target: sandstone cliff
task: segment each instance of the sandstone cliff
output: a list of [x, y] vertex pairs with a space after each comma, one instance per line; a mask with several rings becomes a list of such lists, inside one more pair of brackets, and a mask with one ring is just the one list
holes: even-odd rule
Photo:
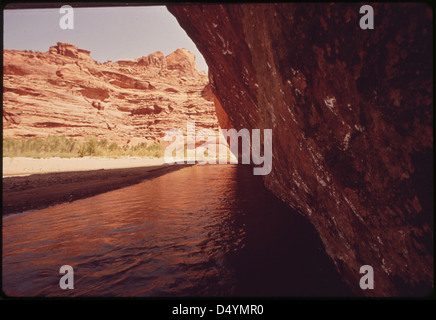
[[[357, 295], [381, 296], [427, 294], [433, 283], [432, 158], [433, 147], [432, 76], [432, 10], [424, 4], [374, 4], [375, 30], [362, 30], [359, 26], [359, 4], [283, 4], [167, 5], [169, 9], [201, 51], [209, 67], [211, 88], [217, 99], [217, 112], [223, 127], [230, 124], [236, 128], [273, 128], [273, 170], [264, 180], [269, 189], [308, 218], [317, 229], [328, 253], [345, 280]], [[375, 290], [361, 290], [359, 285], [361, 265], [371, 265], [374, 269]]]
[[13, 50], [4, 50], [3, 61], [4, 73], [3, 92], [3, 136], [20, 138], [52, 135], [56, 134], [81, 138], [92, 135], [114, 141], [121, 145], [129, 144], [161, 142], [166, 131], [171, 128], [179, 128], [184, 132], [187, 120], [195, 121], [198, 129], [207, 128], [218, 130], [219, 126], [215, 115], [213, 102], [203, 99], [202, 93], [208, 81], [206, 73], [198, 71], [194, 55], [185, 49], [179, 49], [165, 57], [161, 51], [135, 59], [101, 63], [92, 60], [90, 51], [78, 48], [71, 44], [59, 42], [45, 53]]

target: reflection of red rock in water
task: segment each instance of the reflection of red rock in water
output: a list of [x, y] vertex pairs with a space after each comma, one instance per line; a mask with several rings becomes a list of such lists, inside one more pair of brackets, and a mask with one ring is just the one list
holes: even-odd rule
[[[185, 49], [179, 49], [165, 57], [161, 51], [135, 59], [103, 63], [92, 60], [90, 51], [78, 48], [72, 44], [58, 42], [56, 46], [49, 47], [48, 53], [12, 50], [4, 50], [4, 80], [3, 113], [4, 137], [46, 136], [50, 134], [59, 134], [78, 138], [93, 135], [124, 145], [129, 141], [136, 143], [161, 141], [166, 131], [171, 128], [178, 128], [185, 132], [187, 120], [195, 121], [198, 127], [218, 129], [218, 123], [215, 115], [213, 102], [202, 97], [202, 92], [208, 81], [206, 73], [198, 71], [194, 55]], [[187, 104], [194, 107], [186, 110]]]
[[[422, 4], [373, 4], [377, 22], [374, 30], [360, 30], [359, 25], [359, 7], [346, 4], [283, 4], [167, 6], [202, 53], [209, 66], [211, 88], [217, 99], [216, 108], [221, 127], [249, 128], [273, 128], [273, 170], [263, 181], [279, 197], [308, 217], [318, 231], [329, 255], [344, 279], [357, 295], [377, 296], [426, 294], [433, 282], [432, 195], [427, 200], [423, 195], [427, 189], [432, 190], [432, 161], [427, 161], [432, 151], [432, 10]], [[374, 267], [375, 290], [361, 290], [359, 269], [363, 264]], [[416, 159], [427, 166], [423, 169]]]

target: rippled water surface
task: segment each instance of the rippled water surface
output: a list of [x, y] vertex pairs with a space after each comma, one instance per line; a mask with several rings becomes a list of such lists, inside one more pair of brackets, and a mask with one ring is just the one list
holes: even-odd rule
[[[270, 194], [263, 186], [261, 177], [252, 175], [250, 167], [230, 165], [204, 166], [197, 165], [174, 172], [149, 181], [89, 198], [54, 206], [46, 209], [3, 217], [3, 291], [10, 296], [258, 296], [339, 296], [348, 294], [335, 271], [313, 227], [303, 218]], [[74, 290], [61, 290], [59, 268], [66, 264], [74, 268]]]

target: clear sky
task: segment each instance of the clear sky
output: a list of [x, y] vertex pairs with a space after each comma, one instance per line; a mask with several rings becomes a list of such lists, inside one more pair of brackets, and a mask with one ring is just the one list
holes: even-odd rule
[[60, 13], [58, 9], [24, 9], [4, 10], [4, 49], [32, 50], [45, 52], [57, 42], [67, 42], [86, 50], [90, 50], [92, 58], [97, 61], [102, 62], [110, 60], [115, 61], [121, 59], [134, 59], [158, 51], [162, 52], [167, 55], [179, 48], [185, 48], [195, 54], [197, 64], [200, 70], [207, 71], [207, 65], [195, 45], [178, 23], [174, 16], [169, 13], [165, 6], [146, 6], [142, 7], [134, 6], [132, 7], [81, 8], [74, 8], [74, 30], [62, 30], [59, 25], [59, 21], [64, 14]]

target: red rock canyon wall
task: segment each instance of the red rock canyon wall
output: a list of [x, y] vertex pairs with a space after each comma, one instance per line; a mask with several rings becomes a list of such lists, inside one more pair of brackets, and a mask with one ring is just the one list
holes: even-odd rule
[[184, 133], [187, 120], [195, 121], [198, 129], [205, 128], [218, 130], [219, 126], [214, 110], [213, 98], [208, 100], [202, 97], [206, 85], [208, 81], [206, 73], [198, 70], [195, 60], [194, 54], [184, 49], [178, 49], [166, 56], [160, 51], [135, 59], [125, 59], [114, 62], [99, 63], [91, 58], [90, 51], [78, 48], [71, 44], [58, 42], [56, 46], [51, 46], [47, 52], [34, 52], [15, 50], [3, 50], [3, 137], [10, 138], [43, 137], [49, 135], [64, 135], [68, 137], [85, 138], [90, 135], [107, 139], [121, 145], [159, 142], [165, 144], [163, 138], [167, 129], [180, 128]]
[[[168, 7], [208, 61], [211, 88], [218, 100], [218, 116], [222, 125], [228, 121], [238, 130], [242, 128], [273, 129], [273, 170], [264, 179], [266, 186], [278, 196], [307, 217], [317, 229], [328, 253], [345, 280], [357, 295], [380, 296], [426, 294], [433, 284], [432, 159], [433, 146], [432, 75], [432, 9], [423, 4], [373, 4], [375, 16], [375, 30], [362, 30], [359, 26], [361, 3], [317, 4], [280, 4], [174, 5]], [[359, 286], [359, 267], [370, 264], [374, 269], [374, 290], [361, 290]]]

